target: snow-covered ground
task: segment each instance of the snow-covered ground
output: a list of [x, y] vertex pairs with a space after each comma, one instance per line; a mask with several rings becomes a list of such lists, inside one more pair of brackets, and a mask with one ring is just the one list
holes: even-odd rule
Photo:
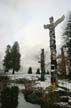
[[37, 81], [39, 77], [40, 79], [40, 75], [34, 74], [26, 74], [18, 75], [20, 74], [17, 74], [13, 75], [9, 75], [12, 80], [17, 79], [24, 78], [30, 80], [36, 80], [35, 85], [32, 86], [35, 88], [40, 87], [44, 89], [49, 86], [50, 86], [50, 75], [45, 75], [45, 79], [47, 80], [43, 81]]
[[[12, 80], [17, 79], [24, 78], [30, 80], [37, 80], [40, 76], [41, 75], [33, 74], [29, 74], [19, 73], [15, 73], [14, 75], [10, 73], [6, 73], [5, 75], [3, 74], [5, 76], [9, 76]], [[1, 73], [1, 75], [2, 75], [2, 74]]]
[[[43, 82], [44, 81], [37, 81], [38, 78], [40, 78], [40, 75], [36, 74], [27, 74], [19, 73], [14, 74], [16, 75], [9, 74], [5, 74], [8, 75], [12, 80], [17, 79], [24, 78], [30, 80], [36, 80], [36, 85], [35, 83], [34, 87], [40, 87], [44, 89], [47, 87], [51, 85], [51, 80], [50, 82], [51, 76], [49, 75], [45, 75], [45, 79], [47, 79]], [[58, 80], [58, 85], [62, 87], [66, 87], [67, 88], [71, 91], [71, 82], [70, 82], [66, 80]], [[22, 85], [21, 84], [21, 86], [22, 86]]]
[[71, 82], [70, 82], [66, 80], [59, 80], [58, 82], [59, 86], [65, 87], [71, 91]]
[[45, 78], [47, 80], [43, 81], [36, 81], [36, 85], [34, 85], [35, 88], [40, 87], [44, 89], [45, 89], [51, 85], [50, 80], [50, 75], [46, 75]]
[[19, 103], [17, 108], [29, 108], [27, 107], [32, 108], [40, 108], [40, 106], [36, 104], [35, 105], [30, 103], [26, 102], [24, 98], [24, 96], [20, 91], [19, 96], [19, 98], [18, 103]]

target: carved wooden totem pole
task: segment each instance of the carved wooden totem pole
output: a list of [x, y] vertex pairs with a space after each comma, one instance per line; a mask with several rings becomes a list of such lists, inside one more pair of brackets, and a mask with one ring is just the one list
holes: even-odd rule
[[51, 83], [53, 86], [53, 84], [57, 85], [57, 67], [56, 54], [56, 44], [55, 33], [55, 29], [57, 25], [63, 21], [65, 17], [64, 18], [64, 14], [63, 16], [54, 22], [54, 18], [52, 17], [49, 18], [50, 24], [44, 25], [44, 29], [49, 29], [50, 42], [50, 46], [51, 58]]
[[45, 79], [45, 60], [44, 49], [41, 49], [41, 81], [44, 81]]

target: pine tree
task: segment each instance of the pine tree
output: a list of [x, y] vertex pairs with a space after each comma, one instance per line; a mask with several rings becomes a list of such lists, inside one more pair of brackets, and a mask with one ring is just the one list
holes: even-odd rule
[[19, 45], [17, 41], [16, 41], [13, 46], [11, 52], [12, 58], [11, 56], [12, 62], [12, 67], [13, 71], [12, 73], [13, 75], [15, 71], [19, 71], [20, 67], [20, 55], [21, 57], [19, 50]]
[[40, 74], [40, 69], [38, 67], [36, 74]]
[[71, 80], [71, 11], [68, 16], [67, 24], [66, 25], [65, 30], [63, 36], [64, 34], [65, 43], [66, 49], [67, 47], [67, 54], [70, 66], [69, 67], [69, 76]]
[[28, 72], [28, 74], [32, 74], [32, 67], [29, 67]]
[[9, 45], [7, 45], [6, 54], [3, 61], [3, 65], [6, 73], [7, 72], [11, 69], [11, 46]]

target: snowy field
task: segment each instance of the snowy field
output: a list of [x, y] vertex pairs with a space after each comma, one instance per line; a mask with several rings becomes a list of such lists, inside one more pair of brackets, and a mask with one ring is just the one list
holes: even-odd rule
[[[26, 78], [24, 79], [32, 80], [36, 80], [36, 85], [33, 86], [36, 87], [40, 87], [44, 89], [49, 86], [51, 85], [50, 78], [51, 80], [51, 76], [49, 75], [45, 75], [45, 81], [44, 82], [42, 81], [38, 81], [37, 82], [38, 78], [40, 78], [40, 75], [36, 74], [25, 74], [21, 72], [22, 73], [16, 73], [13, 75], [10, 73], [4, 74], [8, 76], [13, 80], [16, 79]], [[66, 87], [67, 88], [71, 91], [71, 82], [70, 82], [66, 80], [58, 80], [58, 85], [62, 87]], [[20, 86], [21, 89], [22, 85], [22, 83]]]

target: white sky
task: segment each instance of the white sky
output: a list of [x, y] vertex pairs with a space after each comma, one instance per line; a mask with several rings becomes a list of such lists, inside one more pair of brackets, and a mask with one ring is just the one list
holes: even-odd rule
[[[25, 66], [30, 65], [35, 65], [35, 62], [37, 62], [37, 60], [33, 59], [35, 56], [35, 55], [39, 55], [40, 49], [43, 48], [47, 49], [47, 52], [49, 52], [49, 34], [48, 36], [49, 31], [48, 30], [44, 30], [43, 25], [49, 23], [49, 19], [48, 18], [53, 15], [55, 20], [62, 16], [63, 14], [66, 15], [69, 10], [70, 12], [71, 8], [71, 0], [0, 0], [0, 52], [2, 55], [5, 51], [5, 48], [7, 44], [12, 44], [16, 41], [17, 41], [21, 44], [20, 45], [22, 56], [24, 63], [23, 65]], [[61, 46], [61, 35], [63, 28], [63, 23], [61, 23], [56, 29], [57, 48], [58, 50]]]

